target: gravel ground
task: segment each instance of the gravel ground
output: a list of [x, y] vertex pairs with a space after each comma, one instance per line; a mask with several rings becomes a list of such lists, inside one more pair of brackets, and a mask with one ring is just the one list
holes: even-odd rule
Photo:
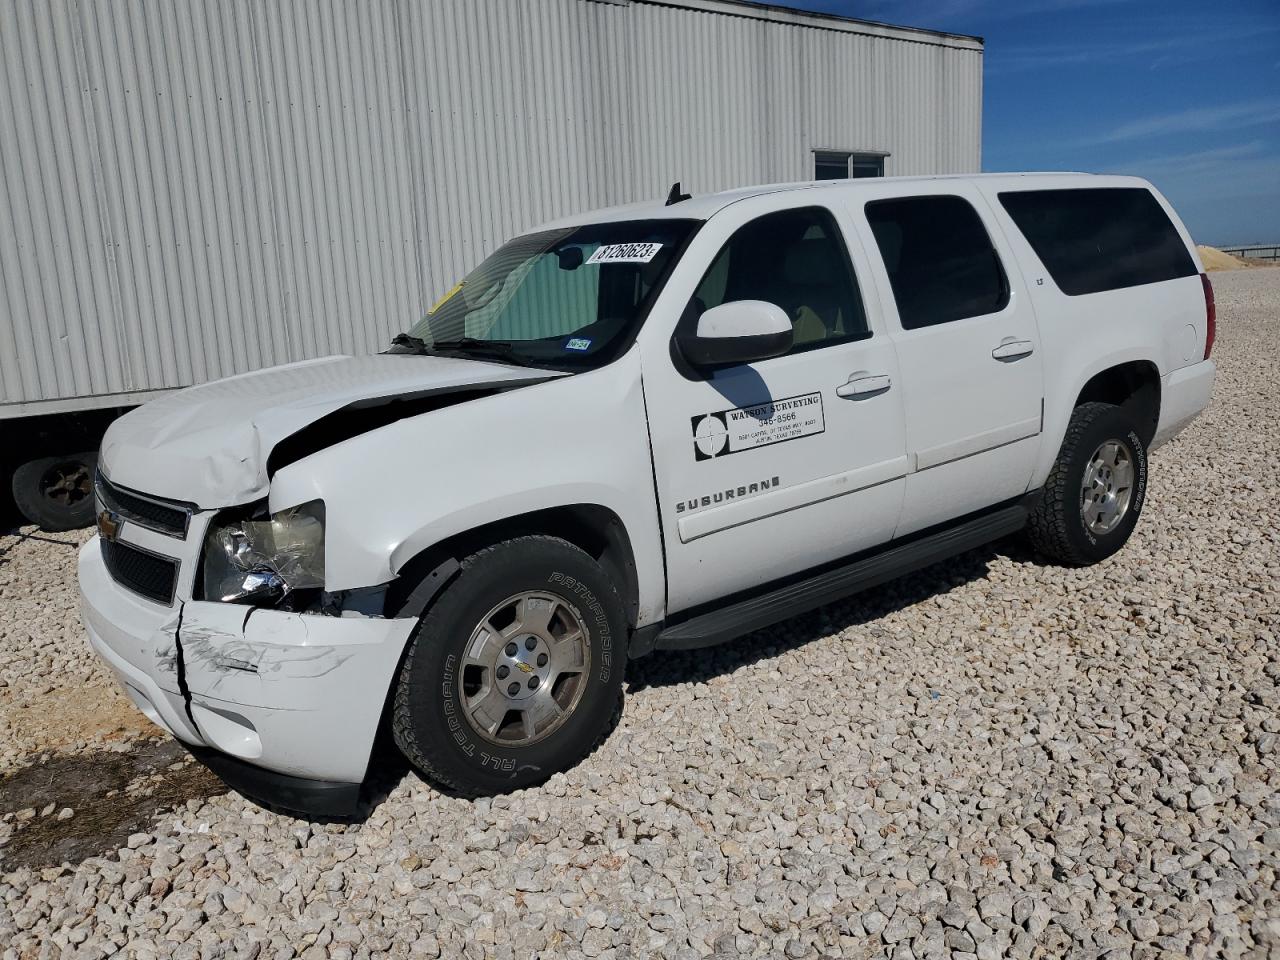
[[1040, 566], [1016, 543], [999, 544], [715, 651], [651, 657], [630, 669], [627, 706], [617, 729], [585, 764], [537, 789], [474, 803], [445, 796], [392, 764], [379, 771], [382, 792], [356, 823], [308, 823], [261, 809], [221, 788], [129, 712], [84, 647], [74, 610], [73, 537], [0, 537], [0, 763], [11, 772], [0, 784], [0, 942], [4, 956], [268, 957], [443, 956], [790, 957], [1280, 957], [1280, 497], [1280, 268], [1218, 275], [1220, 377], [1212, 407], [1181, 439], [1154, 454], [1147, 509], [1131, 544], [1113, 560], [1085, 571]]

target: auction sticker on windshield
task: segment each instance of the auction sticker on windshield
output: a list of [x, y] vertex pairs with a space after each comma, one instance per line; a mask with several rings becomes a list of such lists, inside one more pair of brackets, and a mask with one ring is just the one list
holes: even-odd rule
[[464, 287], [466, 281], [460, 281], [447, 291], [435, 304], [428, 312], [428, 315], [433, 315]]
[[649, 263], [662, 247], [662, 243], [624, 243], [604, 245], [599, 246], [586, 261], [587, 264], [622, 263]]
[[691, 417], [695, 455], [695, 459], [699, 461], [823, 433], [825, 424], [821, 393], [813, 393]]

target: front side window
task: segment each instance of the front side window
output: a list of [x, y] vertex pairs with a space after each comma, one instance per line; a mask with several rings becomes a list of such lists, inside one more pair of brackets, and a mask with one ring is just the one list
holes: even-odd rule
[[1098, 188], [1001, 192], [998, 198], [1064, 294], [1076, 296], [1196, 275], [1196, 267], [1182, 239], [1156, 198], [1146, 188]]
[[942, 195], [890, 199], [868, 202], [865, 211], [887, 271], [903, 329], [915, 329], [998, 312], [1009, 302], [1009, 286], [1003, 267], [981, 220], [971, 204], [959, 197]]
[[720, 250], [695, 292], [681, 322], [692, 323], [707, 309], [738, 300], [762, 300], [779, 306], [793, 322], [794, 352], [867, 337], [869, 333], [860, 295], [839, 229], [829, 210], [815, 207], [782, 211], [763, 216], [740, 227]]
[[573, 369], [596, 367], [612, 359], [618, 346], [629, 341], [698, 223], [691, 220], [649, 220], [586, 225], [523, 235], [502, 246], [447, 293], [428, 314], [397, 340], [398, 350], [475, 356], [529, 365]]

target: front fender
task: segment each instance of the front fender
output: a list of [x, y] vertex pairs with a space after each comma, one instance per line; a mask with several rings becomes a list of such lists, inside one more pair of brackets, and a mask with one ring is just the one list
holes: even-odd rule
[[607, 368], [482, 398], [396, 422], [329, 447], [279, 471], [272, 481], [270, 500], [272, 511], [319, 497], [326, 506], [326, 588], [332, 592], [389, 582], [412, 557], [443, 540], [494, 522], [544, 509], [585, 504], [603, 506], [619, 517], [630, 539], [636, 565], [640, 623], [662, 616], [665, 600], [661, 547], [637, 351], [632, 351]]
[[431, 547], [457, 536], [487, 525], [517, 518], [532, 513], [563, 507], [591, 506], [603, 508], [617, 514], [623, 506], [617, 490], [593, 484], [572, 484], [508, 494], [472, 504], [445, 515], [433, 517], [427, 524], [410, 534], [390, 552], [389, 562], [392, 575], [398, 575], [409, 561]]

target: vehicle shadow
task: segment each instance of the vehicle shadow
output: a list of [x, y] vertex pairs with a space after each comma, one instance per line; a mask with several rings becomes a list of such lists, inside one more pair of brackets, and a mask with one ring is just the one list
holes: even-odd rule
[[[1018, 563], [1034, 562], [1035, 556], [1019, 537], [1009, 537], [970, 551], [853, 596], [715, 647], [686, 651], [659, 651], [627, 664], [625, 689], [628, 696], [646, 689], [690, 682], [700, 683], [797, 648], [812, 641], [850, 628], [869, 624], [888, 615], [987, 576], [991, 561], [1000, 556]], [[306, 821], [358, 825], [364, 823], [381, 803], [408, 777], [447, 797], [463, 796], [415, 771], [398, 751], [384, 722], [376, 741], [358, 811], [347, 817], [316, 818], [261, 804], [282, 815]], [[605, 745], [619, 724], [626, 701], [614, 713], [592, 752]]]
[[691, 682], [701, 683], [850, 628], [866, 625], [910, 606], [987, 576], [991, 560], [1002, 556], [1019, 563], [1034, 561], [1033, 552], [1017, 537], [1007, 537], [839, 601], [713, 647], [684, 651], [657, 651], [627, 665], [627, 690], [630, 695], [648, 688]]
[[0, 543], [0, 567], [12, 560], [10, 555], [17, 546], [28, 541], [35, 541], [68, 547], [74, 552], [79, 550], [80, 542], [57, 539], [53, 536], [43, 534], [37, 530], [33, 532], [24, 532], [19, 526], [15, 525], [7, 528], [0, 525], [0, 537], [13, 537], [8, 542]]

